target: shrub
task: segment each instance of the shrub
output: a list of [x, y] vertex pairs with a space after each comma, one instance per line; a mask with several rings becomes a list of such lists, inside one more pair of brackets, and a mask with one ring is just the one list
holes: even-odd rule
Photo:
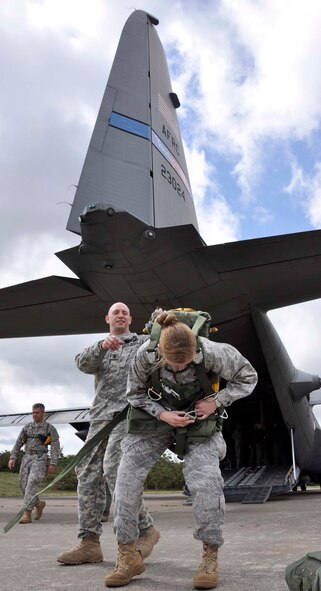
[[184, 483], [184, 479], [182, 471], [182, 463], [174, 461], [165, 453], [157, 462], [148, 475], [145, 484], [145, 489], [156, 490], [175, 490], [182, 489]]
[[[52, 487], [52, 490], [63, 491], [61, 490], [68, 491], [75, 491], [76, 493], [77, 487], [77, 477], [74, 468], [68, 474]], [[62, 472], [67, 465], [74, 457], [73, 455], [68, 455], [70, 456], [60, 457], [57, 468], [57, 473], [53, 475], [46, 475], [45, 485], [49, 484], [58, 474]]]
[[[6, 450], [5, 451], [0, 453], [0, 471], [9, 472], [10, 472], [7, 466], [10, 456], [10, 451]], [[21, 463], [24, 453], [20, 451], [17, 457], [15, 466], [12, 472], [19, 472]]]

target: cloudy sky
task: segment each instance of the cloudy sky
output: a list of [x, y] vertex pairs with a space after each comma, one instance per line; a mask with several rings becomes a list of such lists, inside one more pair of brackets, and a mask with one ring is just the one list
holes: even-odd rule
[[[173, 87], [182, 105], [178, 112], [201, 232], [205, 241], [210, 244], [317, 229], [321, 224], [321, 71], [319, 60], [321, 53], [321, 0], [190, 0], [186, 1], [164, 0], [143, 1], [135, 7], [122, 0], [0, 0], [0, 66], [3, 85], [0, 97], [0, 163], [1, 203], [0, 232], [0, 288], [54, 274], [66, 276], [71, 274], [53, 253], [79, 243], [79, 238], [65, 230], [69, 211], [122, 27], [134, 8], [144, 9], [159, 18], [158, 32], [168, 59]], [[93, 379], [78, 372], [74, 364], [74, 355], [96, 340], [96, 335], [0, 340], [0, 413], [28, 411], [34, 401], [43, 401], [48, 409], [89, 405], [93, 395]], [[269, 313], [296, 366], [312, 373], [321, 373], [320, 300]], [[82, 446], [70, 425], [60, 429], [65, 453], [74, 453]], [[14, 428], [1, 428], [0, 433], [0, 451], [10, 448], [19, 432]], [[314, 412], [321, 418], [321, 409]]]

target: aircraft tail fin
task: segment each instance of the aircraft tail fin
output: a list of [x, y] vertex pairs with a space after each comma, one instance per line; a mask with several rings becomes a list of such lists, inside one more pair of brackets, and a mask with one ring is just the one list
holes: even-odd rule
[[159, 227], [192, 224], [198, 229], [197, 221], [176, 110], [179, 105], [178, 97], [172, 91], [166, 58], [155, 27], [158, 23], [157, 19], [138, 9], [129, 18], [124, 26], [90, 143], [67, 226], [68, 230], [80, 233], [79, 216], [90, 203], [106, 203], [120, 210], [125, 210], [150, 226]]

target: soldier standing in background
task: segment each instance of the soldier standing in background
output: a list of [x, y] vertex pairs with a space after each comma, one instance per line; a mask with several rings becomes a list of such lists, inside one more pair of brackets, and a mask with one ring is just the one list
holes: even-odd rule
[[55, 474], [60, 452], [59, 436], [57, 430], [49, 423], [44, 418], [45, 406], [41, 403], [35, 403], [32, 408], [33, 421], [23, 427], [10, 454], [10, 458], [8, 462], [8, 469], [13, 470], [20, 449], [25, 445], [25, 453], [21, 465], [19, 473], [19, 483], [21, 492], [24, 497], [24, 504], [29, 507], [24, 512], [20, 522], [22, 524], [27, 524], [32, 522], [31, 514], [33, 509], [36, 508], [35, 520], [40, 520], [46, 503], [37, 497], [32, 503], [28, 503], [36, 493], [40, 484], [44, 479], [46, 474], [48, 461], [48, 445], [51, 444], [51, 450], [50, 461], [48, 467], [48, 474]]
[[[103, 339], [76, 356], [77, 367], [85, 373], [95, 375], [95, 396], [90, 412], [90, 425], [87, 441], [112, 420], [112, 418], [127, 406], [126, 392], [127, 376], [130, 363], [139, 347], [149, 337], [128, 332], [132, 320], [129, 309], [124, 303], [119, 302], [112, 305], [105, 319], [110, 328], [110, 333]], [[118, 467], [121, 457], [121, 442], [126, 433], [126, 421], [124, 420], [115, 427], [109, 437], [103, 440], [89, 452], [76, 468], [78, 483], [78, 536], [81, 540], [80, 545], [59, 555], [57, 559], [60, 563], [72, 565], [100, 562], [103, 558], [100, 542], [102, 531], [101, 520], [106, 503], [106, 478], [112, 496], [114, 490]], [[150, 555], [159, 538], [159, 533], [153, 526], [152, 518], [143, 505], [139, 517], [139, 528], [140, 532], [137, 547], [145, 558]]]

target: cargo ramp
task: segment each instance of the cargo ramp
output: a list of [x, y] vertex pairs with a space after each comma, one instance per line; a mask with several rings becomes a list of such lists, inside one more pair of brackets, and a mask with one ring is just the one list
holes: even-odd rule
[[289, 476], [289, 468], [286, 466], [257, 466], [253, 467], [242, 467], [238, 469], [230, 470], [222, 470], [222, 475], [224, 479], [224, 495], [227, 502], [258, 503], [264, 503], [273, 495], [278, 495], [290, 492], [295, 484]]

